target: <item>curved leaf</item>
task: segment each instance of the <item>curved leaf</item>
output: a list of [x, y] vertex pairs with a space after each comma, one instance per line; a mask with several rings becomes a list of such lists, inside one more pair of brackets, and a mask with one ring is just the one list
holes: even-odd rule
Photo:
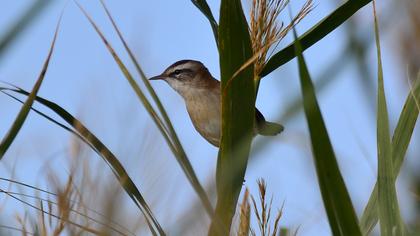
[[2, 140], [0, 144], [0, 161], [14, 140], [20, 130], [28, 115], [35, 98], [42, 84], [44, 78], [47, 71], [50, 60], [52, 55], [56, 40], [61, 19], [61, 15], [54, 34], [54, 35], [48, 54], [40, 74], [32, 90], [27, 99], [23, 105], [11, 127], [8, 131], [5, 136]]
[[[57, 104], [53, 102], [36, 95], [35, 100], [52, 110], [77, 131], [79, 139], [81, 136], [83, 141], [89, 145], [97, 154], [103, 158], [129, 196], [145, 216], [148, 225], [153, 235], [157, 235], [154, 228], [150, 222], [152, 221], [160, 235], [165, 235], [164, 231], [154, 216], [150, 208], [142, 195], [122, 165], [114, 154], [92, 133], [77, 119], [63, 108]], [[15, 85], [16, 89], [0, 88], [3, 90], [7, 90], [19, 93], [28, 96], [31, 94]], [[60, 125], [58, 126], [62, 127], [64, 126]], [[53, 122], [57, 124], [58, 122]]]

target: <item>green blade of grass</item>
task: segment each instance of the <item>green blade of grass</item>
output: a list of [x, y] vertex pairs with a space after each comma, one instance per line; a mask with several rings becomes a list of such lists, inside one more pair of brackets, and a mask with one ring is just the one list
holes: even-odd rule
[[208, 4], [207, 4], [206, 0], [191, 0], [191, 1], [205, 16], [208, 20], [212, 28], [217, 47], [218, 46], [219, 46], [218, 40], [219, 42], [218, 34], [219, 30], [218, 28], [218, 24], [215, 19]]
[[299, 71], [302, 93], [304, 109], [306, 116], [310, 134], [313, 155], [321, 193], [333, 235], [361, 235], [361, 233], [351, 200], [348, 193], [343, 179], [341, 175], [335, 155], [323, 119], [317, 100], [314, 87], [302, 53], [302, 48], [294, 28], [295, 46], [296, 54], [298, 58]]
[[[153, 224], [160, 235], [165, 235], [164, 231], [157, 220], [154, 216], [150, 208], [142, 195], [122, 165], [114, 154], [91, 132], [77, 119], [63, 108], [57, 104], [41, 97], [37, 96], [36, 95], [35, 100], [52, 110], [77, 131], [79, 139], [81, 136], [83, 141], [89, 145], [98, 155], [104, 159], [121, 185], [133, 201], [144, 215], [147, 223], [153, 235], [157, 235], [156, 231], [152, 225]], [[9, 91], [13, 91], [25, 95], [29, 97], [30, 93], [20, 88], [15, 86], [16, 89], [8, 89]], [[1, 88], [4, 90], [8, 88]]]
[[11, 127], [6, 134], [2, 140], [0, 144], [0, 160], [1, 160], [12, 143], [20, 130], [28, 115], [31, 107], [38, 92], [42, 84], [44, 78], [47, 71], [48, 67], [54, 48], [61, 20], [61, 15], [56, 27], [53, 39], [46, 59], [44, 63], [40, 74], [32, 90], [27, 99], [23, 105]]
[[375, 0], [373, 0], [374, 29], [377, 49], [378, 71], [377, 120], [377, 131], [378, 173], [377, 177], [378, 189], [379, 213], [380, 228], [381, 234], [385, 236], [390, 235], [404, 235], [404, 234], [396, 192], [393, 170], [392, 155], [392, 148], [389, 127], [389, 122], [385, 91], [384, 90], [384, 85], [381, 55], [380, 43], [375, 4]]
[[[394, 181], [395, 181], [401, 168], [403, 162], [410, 142], [419, 113], [419, 110], [416, 105], [416, 98], [420, 101], [420, 76], [417, 80], [412, 92], [407, 97], [396, 127], [394, 131], [392, 142], [393, 156], [393, 167]], [[364, 235], [368, 235], [372, 231], [378, 220], [378, 183], [376, 183], [364, 211], [360, 221], [361, 228]]]
[[178, 152], [174, 153], [176, 158], [182, 169], [186, 175], [191, 184], [197, 193], [207, 212], [212, 218], [214, 214], [214, 211], [209, 199], [204, 189], [200, 183], [188, 158], [185, 152], [170, 120], [168, 115], [156, 93], [150, 84], [150, 83], [137, 60], [126, 42], [104, 2], [101, 0], [101, 3], [113, 26], [123, 44], [123, 45], [127, 52], [141, 78], [157, 107], [159, 111], [163, 118], [165, 124], [167, 128], [172, 141], [177, 151]]
[[[253, 66], [250, 66], [238, 74], [234, 80], [230, 80], [234, 74], [252, 55], [251, 43], [247, 23], [242, 8], [240, 0], [222, 0], [220, 12], [219, 41], [219, 56], [221, 72], [222, 129], [222, 134], [216, 172], [217, 195], [216, 216], [223, 226], [224, 234], [228, 234], [232, 222], [232, 218], [236, 208], [239, 195], [243, 182], [249, 154], [255, 115], [255, 92], [253, 76]], [[217, 231], [217, 222], [213, 219], [212, 224], [209, 231], [209, 235], [220, 235]]]
[[[313, 45], [331, 32], [346, 21], [350, 17], [356, 12], [364, 6], [373, 0], [349, 0], [339, 7], [333, 12], [318, 23], [299, 38], [302, 46], [302, 52], [308, 48]], [[282, 65], [294, 58], [296, 55], [293, 42], [285, 48], [280, 51], [271, 57], [262, 71], [260, 76], [263, 77], [267, 75]]]
[[[380, 219], [385, 218], [381, 224], [381, 232], [385, 235], [393, 232], [386, 229], [387, 225], [394, 226], [397, 233], [405, 233], [400, 216], [398, 206], [398, 202], [396, 198], [395, 187], [395, 182], [397, 178], [413, 133], [419, 112], [416, 106], [416, 96], [420, 96], [420, 83], [417, 83], [413, 91], [408, 95], [393, 135], [392, 141], [389, 145], [392, 150], [390, 160], [382, 160], [378, 169], [384, 172], [386, 167], [392, 176], [382, 176], [388, 173], [382, 173], [380, 178], [378, 172], [378, 180], [373, 190], [362, 216], [360, 224], [364, 234], [369, 234], [375, 226], [378, 220], [378, 212]], [[383, 91], [383, 82], [382, 67], [378, 27], [375, 14], [375, 31], [378, 59], [378, 104], [380, 99], [379, 95], [384, 96]], [[380, 186], [385, 184], [392, 185], [390, 186], [392, 193], [388, 193]], [[378, 119], [380, 118], [379, 109], [378, 111]], [[393, 212], [386, 212], [389, 210], [393, 210]], [[383, 163], [385, 161], [388, 163]], [[379, 119], [378, 126], [379, 128]], [[379, 145], [379, 136], [378, 143]], [[378, 165], [380, 160], [379, 158]]]

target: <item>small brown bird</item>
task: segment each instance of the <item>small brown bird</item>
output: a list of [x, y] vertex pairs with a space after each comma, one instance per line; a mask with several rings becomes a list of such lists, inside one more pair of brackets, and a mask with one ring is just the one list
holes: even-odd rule
[[[192, 60], [181, 60], [171, 65], [160, 75], [150, 78], [150, 80], [164, 80], [177, 92], [182, 96], [186, 104], [187, 110], [195, 128], [206, 140], [215, 146], [219, 147], [221, 132], [221, 105], [220, 82], [213, 77], [205, 66], [201, 62]], [[273, 136], [283, 131], [282, 125], [265, 121], [264, 116], [256, 108], [256, 123], [254, 133], [266, 136]]]

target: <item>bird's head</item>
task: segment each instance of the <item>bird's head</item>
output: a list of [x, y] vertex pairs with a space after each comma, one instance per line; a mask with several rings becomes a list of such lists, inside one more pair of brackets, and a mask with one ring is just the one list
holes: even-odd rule
[[197, 90], [204, 89], [214, 86], [215, 81], [208, 70], [200, 61], [190, 60], [182, 60], [170, 65], [162, 74], [153, 77], [148, 80], [163, 80], [167, 82], [172, 88], [185, 98], [187, 96], [191, 93]]

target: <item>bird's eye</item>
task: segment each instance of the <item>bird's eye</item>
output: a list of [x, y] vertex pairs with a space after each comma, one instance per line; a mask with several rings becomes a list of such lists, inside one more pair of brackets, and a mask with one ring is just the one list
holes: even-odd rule
[[[190, 75], [192, 71], [189, 69], [177, 69], [173, 71], [169, 74], [169, 77], [174, 77], [180, 79], [183, 77], [187, 77], [190, 76]], [[181, 75], [182, 73], [182, 77]]]

